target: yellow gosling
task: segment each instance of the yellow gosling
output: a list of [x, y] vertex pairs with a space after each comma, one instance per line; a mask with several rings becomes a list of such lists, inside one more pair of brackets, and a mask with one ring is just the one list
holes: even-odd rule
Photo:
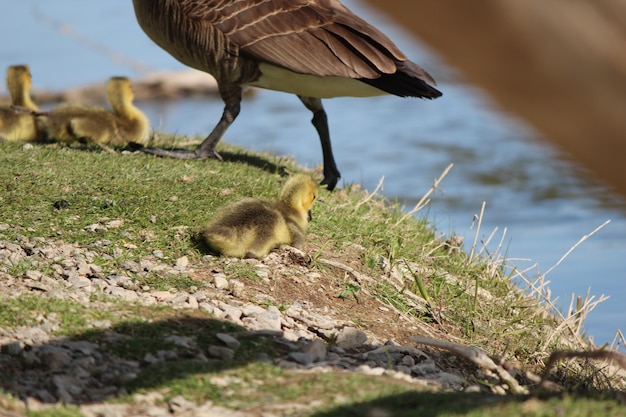
[[124, 146], [130, 142], [142, 144], [147, 144], [150, 137], [150, 123], [144, 113], [132, 104], [134, 97], [131, 81], [125, 77], [112, 77], [107, 81], [106, 92], [112, 111], [99, 107], [76, 104], [63, 104], [46, 113], [49, 136], [62, 143], [70, 144], [78, 141], [103, 147], [109, 146]]
[[36, 117], [31, 111], [38, 111], [39, 109], [34, 103], [30, 96], [30, 91], [32, 84], [32, 77], [28, 66], [24, 65], [15, 65], [7, 68], [6, 79], [7, 88], [11, 97], [12, 106], [0, 106], [0, 137], [9, 141], [43, 141], [46, 137], [46, 130], [44, 122]]
[[284, 186], [278, 200], [248, 198], [221, 208], [210, 223], [201, 231], [201, 235], [210, 248], [216, 252], [225, 256], [243, 258], [263, 258], [273, 249], [282, 244], [292, 245], [299, 248], [304, 242], [306, 232], [311, 216], [311, 208], [319, 192], [317, 183], [308, 175], [298, 174], [289, 179]]

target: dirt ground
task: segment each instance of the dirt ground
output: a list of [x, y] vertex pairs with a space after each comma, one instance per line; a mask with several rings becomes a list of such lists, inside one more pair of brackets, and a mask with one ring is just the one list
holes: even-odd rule
[[527, 0], [482, 0], [477, 2], [413, 0], [409, 1], [365, 0], [392, 16], [435, 50], [447, 63], [461, 71], [468, 81], [484, 88], [506, 109], [520, 116], [544, 134], [546, 139], [554, 143], [579, 163], [589, 169], [606, 184], [626, 196], [626, 180], [622, 160], [626, 150], [626, 52], [626, 3], [619, 0], [598, 0], [590, 2]]
[[[358, 248], [353, 249], [353, 253], [347, 256], [345, 250], [339, 259], [329, 250], [325, 250], [320, 257], [324, 273], [311, 277], [309, 264], [313, 261], [306, 253], [314, 253], [320, 248], [307, 243], [302, 256], [294, 251], [277, 251], [278, 259], [267, 258], [263, 262], [272, 270], [272, 280], [246, 280], [246, 294], [237, 294], [241, 301], [257, 303], [266, 299], [277, 305], [290, 305], [295, 301], [306, 303], [317, 311], [323, 312], [330, 318], [354, 324], [367, 333], [370, 339], [383, 343], [390, 341], [403, 345], [411, 343], [410, 336], [425, 335], [447, 339], [452, 336], [444, 329], [435, 325], [426, 324], [418, 329], [415, 325], [415, 320], [409, 320], [362, 289], [354, 292], [345, 291], [349, 284], [359, 285], [358, 280], [351, 271], [360, 274], [359, 270], [364, 269]], [[325, 260], [336, 262], [339, 266], [324, 264]], [[347, 263], [345, 259], [353, 259], [352, 265]], [[205, 273], [198, 270], [200, 277]]]

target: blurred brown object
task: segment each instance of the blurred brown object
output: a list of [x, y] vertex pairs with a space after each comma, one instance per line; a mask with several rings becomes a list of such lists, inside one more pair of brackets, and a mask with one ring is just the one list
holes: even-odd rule
[[490, 93], [502, 107], [522, 117], [577, 161], [588, 168], [609, 186], [626, 195], [626, 3], [622, 0], [487, 0], [465, 1], [409, 0], [403, 1], [365, 0], [388, 13], [437, 51], [450, 65], [461, 70], [469, 82], [482, 87]]

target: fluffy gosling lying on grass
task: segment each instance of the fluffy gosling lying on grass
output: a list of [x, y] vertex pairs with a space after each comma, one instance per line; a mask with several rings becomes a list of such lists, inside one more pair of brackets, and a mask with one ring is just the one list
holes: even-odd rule
[[147, 144], [150, 136], [150, 125], [148, 119], [143, 112], [133, 105], [134, 96], [130, 80], [125, 77], [111, 77], [106, 84], [107, 98], [113, 111], [98, 107], [75, 104], [63, 104], [44, 114], [47, 119], [48, 132], [49, 136], [62, 143], [68, 144], [80, 141], [92, 145], [97, 145], [106, 149], [106, 145], [117, 146], [124, 146], [131, 142], [142, 144]]
[[311, 207], [319, 192], [317, 183], [308, 175], [298, 174], [289, 179], [284, 186], [278, 200], [248, 198], [223, 207], [217, 213], [214, 218], [201, 232], [203, 238], [210, 248], [219, 253], [228, 257], [251, 258], [263, 258], [274, 248], [282, 244], [292, 245], [296, 247], [301, 246], [304, 240], [308, 223], [311, 219]]
[[32, 78], [30, 72], [29, 67], [25, 65], [15, 65], [7, 67], [6, 78], [7, 88], [11, 97], [12, 106], [0, 106], [0, 137], [6, 140], [13, 141], [38, 141], [46, 139], [46, 131], [44, 123], [27, 110], [34, 111], [39, 110], [30, 97], [30, 91], [32, 84]]

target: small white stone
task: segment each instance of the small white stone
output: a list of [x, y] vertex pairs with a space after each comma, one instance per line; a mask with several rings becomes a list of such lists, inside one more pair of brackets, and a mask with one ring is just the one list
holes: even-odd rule
[[219, 289], [224, 290], [222, 289], [227, 289], [229, 285], [228, 280], [227, 281], [225, 274], [221, 274], [217, 273], [219, 274], [215, 274], [213, 278], [213, 282], [216, 288]]
[[367, 375], [377, 376], [381, 376], [385, 374], [386, 373], [386, 369], [381, 367], [372, 367], [365, 365], [360, 365], [357, 369], [361, 372]]
[[176, 260], [175, 265], [180, 268], [186, 268], [189, 264], [189, 260], [187, 256], [182, 256]]

